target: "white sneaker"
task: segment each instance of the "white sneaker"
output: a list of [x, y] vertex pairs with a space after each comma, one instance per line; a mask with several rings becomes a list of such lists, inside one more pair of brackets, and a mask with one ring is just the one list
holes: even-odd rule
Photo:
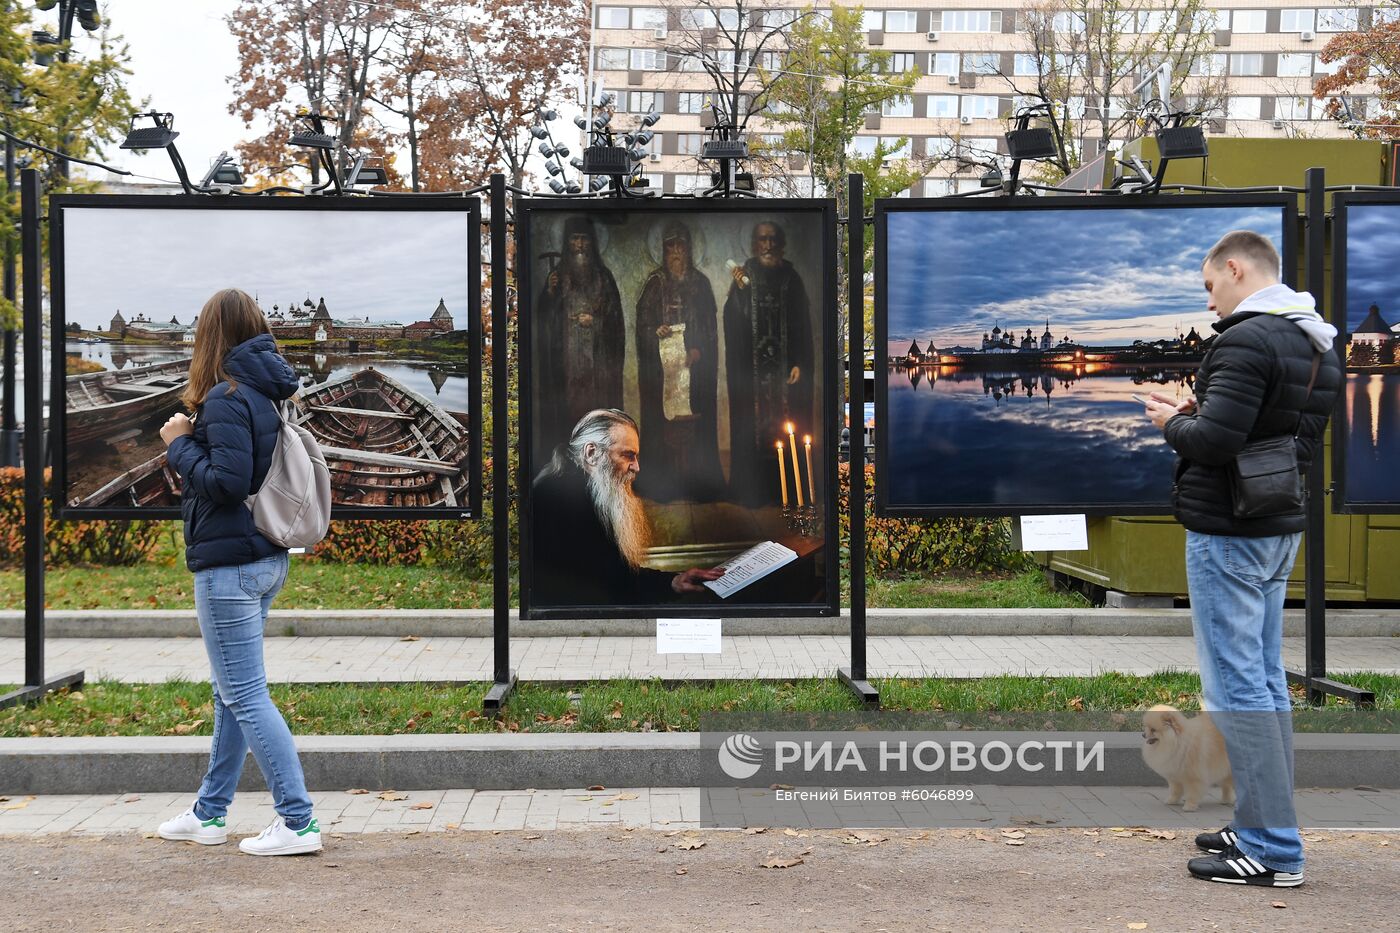
[[207, 820], [200, 820], [191, 807], [179, 815], [160, 824], [158, 834], [163, 840], [192, 841], [204, 845], [216, 845], [225, 843], [227, 839], [226, 821], [224, 817], [217, 817]]
[[318, 821], [313, 817], [308, 826], [299, 832], [289, 829], [281, 816], [277, 816], [269, 826], [259, 836], [242, 839], [239, 844], [240, 850], [246, 854], [263, 856], [278, 855], [289, 855], [316, 852], [322, 849]]

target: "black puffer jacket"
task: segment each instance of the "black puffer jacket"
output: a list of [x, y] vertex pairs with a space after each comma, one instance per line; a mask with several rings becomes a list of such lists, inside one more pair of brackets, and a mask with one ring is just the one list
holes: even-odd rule
[[1311, 395], [1306, 395], [1315, 347], [1300, 327], [1285, 318], [1265, 313], [1236, 312], [1213, 325], [1219, 334], [1212, 339], [1198, 373], [1195, 389], [1198, 406], [1196, 413], [1173, 416], [1165, 425], [1165, 439], [1179, 455], [1173, 493], [1175, 516], [1187, 529], [1208, 534], [1254, 537], [1281, 535], [1304, 530], [1304, 513], [1240, 520], [1234, 517], [1227, 469], [1240, 449], [1249, 441], [1298, 432], [1298, 460], [1304, 472], [1321, 450], [1323, 434], [1341, 384], [1342, 372], [1336, 352], [1323, 353]]
[[192, 571], [251, 562], [285, 550], [259, 534], [244, 499], [260, 487], [270, 467], [281, 421], [273, 403], [291, 397], [300, 385], [293, 369], [278, 352], [273, 336], [263, 333], [231, 349], [223, 360], [224, 371], [238, 384], [234, 390], [227, 381], [214, 385], [200, 406], [192, 434], [176, 438], [168, 449], [168, 461], [182, 477], [182, 499], [187, 567]]

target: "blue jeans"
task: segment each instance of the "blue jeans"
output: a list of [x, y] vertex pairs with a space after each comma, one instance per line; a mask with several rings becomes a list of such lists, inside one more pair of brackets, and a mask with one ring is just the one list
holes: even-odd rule
[[263, 632], [270, 605], [286, 581], [289, 557], [285, 552], [245, 564], [215, 567], [195, 572], [194, 580], [196, 609], [212, 672], [213, 698], [213, 736], [209, 765], [194, 808], [201, 820], [225, 815], [234, 795], [250, 747], [273, 796], [275, 810], [293, 830], [305, 827], [313, 812], [296, 748], [288, 725], [270, 697], [264, 669]]
[[1251, 538], [1187, 532], [1186, 564], [1194, 634], [1205, 706], [1225, 738], [1237, 796], [1233, 828], [1239, 837], [1238, 848], [1273, 871], [1301, 872], [1304, 860], [1293, 804], [1293, 744], [1290, 700], [1282, 658], [1283, 606], [1287, 582], [1295, 561], [1301, 534]]

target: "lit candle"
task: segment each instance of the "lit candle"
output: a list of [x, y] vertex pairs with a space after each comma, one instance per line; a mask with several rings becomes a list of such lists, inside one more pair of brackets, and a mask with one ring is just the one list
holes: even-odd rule
[[781, 490], [783, 508], [787, 508], [788, 504], [788, 498], [784, 460], [784, 444], [780, 441], [776, 442]]
[[795, 483], [795, 494], [797, 507], [801, 508], [804, 504], [798, 455], [793, 423], [789, 422], [784, 425], [789, 438], [789, 444], [792, 455]]
[[809, 501], [815, 507], [815, 501], [814, 484], [812, 462], [812, 452], [811, 439], [810, 435], [805, 435], [804, 439], [808, 485]]

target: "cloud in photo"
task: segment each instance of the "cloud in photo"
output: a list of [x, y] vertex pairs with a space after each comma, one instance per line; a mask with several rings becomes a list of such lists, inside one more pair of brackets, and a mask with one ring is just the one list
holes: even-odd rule
[[467, 211], [366, 211], [295, 209], [70, 208], [63, 212], [66, 318], [87, 328], [104, 329], [118, 309], [128, 321], [141, 314], [152, 320], [190, 322], [214, 291], [233, 286], [257, 295], [263, 309], [324, 298], [333, 319], [363, 318], [407, 324], [428, 318], [442, 298], [459, 329], [469, 326], [468, 293], [478, 285], [469, 280], [468, 251], [476, 246]]
[[997, 326], [1023, 337], [1027, 327], [1038, 340], [1048, 324], [1055, 341], [1065, 336], [1088, 345], [1128, 344], [1137, 339], [1171, 338], [1194, 327], [1205, 335], [1211, 322], [1199, 269], [1207, 250], [1224, 234], [1235, 229], [1254, 229], [1269, 236], [1282, 250], [1281, 209], [1269, 207], [1183, 207], [1143, 208], [899, 211], [889, 213], [886, 241], [888, 332], [890, 346], [933, 340], [937, 346], [979, 346], [982, 335]]
[[1394, 328], [1400, 320], [1400, 258], [1400, 203], [1351, 205], [1347, 208], [1346, 227], [1346, 312], [1348, 332], [1365, 320], [1370, 304], [1378, 304], [1383, 319]]

